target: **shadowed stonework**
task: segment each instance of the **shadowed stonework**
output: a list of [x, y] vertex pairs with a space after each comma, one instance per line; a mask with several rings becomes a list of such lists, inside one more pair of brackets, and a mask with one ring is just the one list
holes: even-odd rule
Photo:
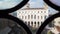
[[59, 34], [60, 32], [60, 17], [59, 17], [55, 19], [47, 25], [44, 29], [41, 34], [45, 34], [43, 33], [48, 34]]
[[25, 30], [19, 25], [15, 22], [11, 20], [2, 18], [0, 18], [0, 34], [27, 34]]

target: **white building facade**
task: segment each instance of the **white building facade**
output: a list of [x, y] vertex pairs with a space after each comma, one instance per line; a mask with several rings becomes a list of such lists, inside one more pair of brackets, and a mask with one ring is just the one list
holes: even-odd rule
[[26, 24], [31, 26], [37, 28], [40, 26], [41, 26], [41, 25], [48, 16], [48, 6], [45, 4], [43, 8], [31, 8], [30, 9], [29, 4], [25, 4], [27, 5], [23, 7], [23, 9], [18, 10], [17, 13], [17, 17], [23, 20]]

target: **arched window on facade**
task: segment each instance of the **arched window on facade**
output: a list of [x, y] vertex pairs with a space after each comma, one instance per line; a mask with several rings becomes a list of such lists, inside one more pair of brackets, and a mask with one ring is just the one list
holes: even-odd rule
[[33, 25], [33, 21], [31, 21], [32, 27]]
[[38, 28], [39, 26], [39, 21], [38, 23]]
[[41, 19], [43, 19], [43, 16], [41, 16]]
[[28, 21], [28, 26], [30, 26], [30, 21]]
[[31, 15], [31, 19], [33, 19], [33, 15]]
[[36, 15], [34, 15], [34, 19], [36, 19]]
[[33, 23], [35, 24], [34, 27], [36, 27], [36, 22]]
[[39, 15], [38, 18], [39, 20]]
[[28, 15], [28, 19], [30, 19], [30, 15]]
[[44, 18], [47, 19], [47, 15], [46, 14]]

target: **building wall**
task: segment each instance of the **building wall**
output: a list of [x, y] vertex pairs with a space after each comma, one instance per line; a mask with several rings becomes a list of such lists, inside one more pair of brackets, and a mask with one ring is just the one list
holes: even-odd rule
[[48, 16], [48, 9], [46, 3], [45, 6], [42, 8], [31, 8], [30, 9], [29, 4], [25, 4], [27, 5], [23, 7], [27, 7], [22, 9], [21, 9], [17, 11], [17, 16], [18, 18], [23, 20], [27, 25], [37, 28], [41, 25]]
[[[28, 21], [30, 23], [30, 26], [32, 26], [32, 27], [37, 27], [40, 26], [42, 24], [42, 22], [44, 22], [45, 19], [48, 17], [48, 10], [42, 10], [42, 9], [40, 9], [38, 10], [37, 8], [35, 11], [33, 8], [32, 10], [18, 10], [18, 12], [17, 12], [17, 17], [25, 21], [24, 22], [27, 22], [27, 25], [28, 25]], [[32, 24], [33, 21], [33, 24]], [[36, 22], [36, 23], [35, 23]], [[36, 24], [36, 25], [35, 25]], [[32, 26], [33, 25], [33, 26]]]

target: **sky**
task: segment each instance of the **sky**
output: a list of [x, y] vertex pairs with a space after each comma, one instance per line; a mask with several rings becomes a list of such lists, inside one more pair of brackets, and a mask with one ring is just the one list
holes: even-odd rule
[[31, 6], [31, 7], [36, 8], [43, 7], [44, 6], [43, 3], [44, 3], [43, 0], [30, 0], [29, 2]]
[[[22, 0], [0, 0], [0, 9], [4, 9], [13, 7], [20, 3]], [[30, 6], [32, 8], [39, 8], [43, 7], [45, 2], [42, 0], [29, 0]], [[55, 14], [56, 11], [50, 7], [49, 8], [50, 12], [48, 13], [53, 13], [54, 12]]]
[[[43, 7], [45, 2], [42, 0], [30, 0], [29, 2], [31, 6], [29, 6], [35, 8], [39, 8]], [[50, 14], [54, 14], [58, 12], [52, 8], [49, 6], [48, 5], [48, 9], [51, 10], [49, 12]]]
[[[42, 7], [45, 2], [42, 0], [30, 0], [30, 4], [34, 5], [32, 6], [35, 7]], [[60, 6], [60, 2], [57, 1], [60, 1], [60, 0], [56, 1], [58, 0], [49, 0], [52, 2], [58, 5], [59, 6]]]

